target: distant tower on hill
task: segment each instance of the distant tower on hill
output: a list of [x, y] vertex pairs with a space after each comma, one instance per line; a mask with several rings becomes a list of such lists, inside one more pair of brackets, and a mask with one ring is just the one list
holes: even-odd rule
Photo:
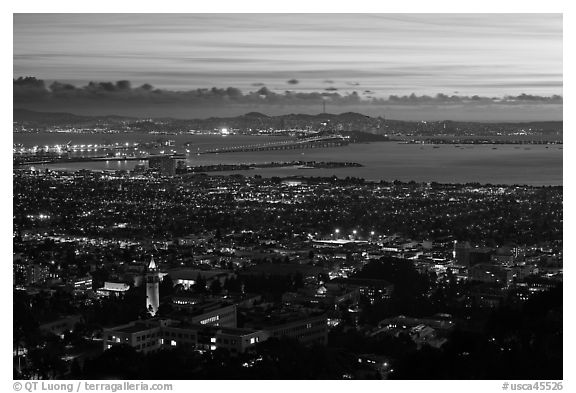
[[158, 269], [152, 256], [147, 269], [146, 276], [146, 307], [149, 313], [153, 316], [155, 316], [159, 306], [159, 278]]

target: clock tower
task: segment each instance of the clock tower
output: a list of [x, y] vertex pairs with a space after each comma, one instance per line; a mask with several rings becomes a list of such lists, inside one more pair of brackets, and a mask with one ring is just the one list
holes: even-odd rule
[[159, 283], [160, 279], [159, 277], [157, 265], [155, 263], [153, 256], [152, 256], [149, 264], [147, 270], [145, 278], [146, 282], [146, 307], [149, 313], [154, 317], [159, 307]]

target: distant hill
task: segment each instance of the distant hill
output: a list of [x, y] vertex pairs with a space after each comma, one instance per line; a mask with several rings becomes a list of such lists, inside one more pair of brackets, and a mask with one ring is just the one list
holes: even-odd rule
[[66, 126], [99, 127], [109, 125], [116, 125], [118, 130], [125, 130], [145, 132], [179, 132], [191, 130], [211, 130], [223, 128], [235, 129], [245, 133], [258, 132], [258, 130], [294, 130], [303, 129], [321, 132], [331, 132], [346, 133], [358, 142], [381, 140], [386, 140], [391, 135], [419, 135], [423, 136], [450, 135], [462, 136], [517, 135], [525, 131], [532, 135], [542, 135], [561, 136], [563, 131], [563, 121], [556, 121], [503, 123], [483, 122], [437, 121], [432, 122], [391, 120], [380, 117], [372, 117], [353, 112], [347, 112], [339, 114], [322, 113], [314, 115], [304, 114], [293, 114], [270, 116], [257, 112], [251, 112], [236, 117], [199, 119], [176, 119], [172, 118], [140, 119], [130, 117], [110, 115], [104, 116], [81, 116], [70, 113], [40, 112], [23, 109], [14, 109], [14, 121], [26, 126], [35, 127], [40, 130], [55, 126]]
[[86, 118], [85, 116], [81, 116], [68, 113], [46, 112], [38, 112], [30, 110], [24, 109], [15, 108], [13, 111], [13, 121], [45, 121], [43, 120], [51, 121], [73, 121], [82, 119], [85, 120]]
[[13, 121], [26, 122], [43, 122], [64, 124], [65, 123], [73, 123], [101, 121], [112, 121], [133, 120], [137, 119], [124, 116], [111, 115], [101, 116], [86, 116], [69, 113], [59, 112], [41, 112], [18, 108], [14, 108], [13, 113]]
[[250, 112], [243, 115], [243, 117], [250, 118], [268, 118], [270, 117], [266, 115], [258, 112]]

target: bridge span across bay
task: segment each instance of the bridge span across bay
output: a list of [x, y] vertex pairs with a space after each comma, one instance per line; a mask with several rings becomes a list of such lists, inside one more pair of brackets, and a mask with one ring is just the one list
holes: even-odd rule
[[318, 136], [294, 140], [259, 144], [233, 146], [211, 149], [199, 153], [202, 154], [209, 154], [232, 153], [245, 152], [260, 151], [283, 150], [320, 148], [344, 146], [349, 145], [349, 137], [338, 135], [328, 135], [326, 136]]

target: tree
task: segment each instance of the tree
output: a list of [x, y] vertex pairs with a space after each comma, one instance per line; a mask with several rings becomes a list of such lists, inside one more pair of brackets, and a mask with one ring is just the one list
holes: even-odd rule
[[297, 271], [294, 276], [293, 283], [294, 289], [298, 289], [304, 287], [304, 278], [303, 274], [299, 271]]
[[198, 293], [205, 293], [207, 290], [207, 282], [205, 278], [199, 273], [197, 276], [195, 284], [193, 286], [194, 291]]
[[125, 379], [138, 379], [143, 378], [146, 371], [143, 362], [143, 355], [139, 353], [132, 347], [124, 344], [119, 345], [115, 345], [100, 356], [93, 360], [85, 363], [84, 370], [84, 377], [90, 379], [106, 379], [110, 378]]
[[220, 293], [222, 290], [222, 286], [219, 280], [217, 279], [216, 279], [212, 281], [210, 285], [210, 289], [211, 293], [215, 295]]
[[161, 297], [171, 296], [173, 294], [174, 288], [174, 283], [170, 275], [165, 275], [159, 285], [159, 293]]
[[82, 376], [82, 369], [80, 364], [77, 358], [74, 358], [71, 364], [70, 371], [71, 378], [78, 379]]

